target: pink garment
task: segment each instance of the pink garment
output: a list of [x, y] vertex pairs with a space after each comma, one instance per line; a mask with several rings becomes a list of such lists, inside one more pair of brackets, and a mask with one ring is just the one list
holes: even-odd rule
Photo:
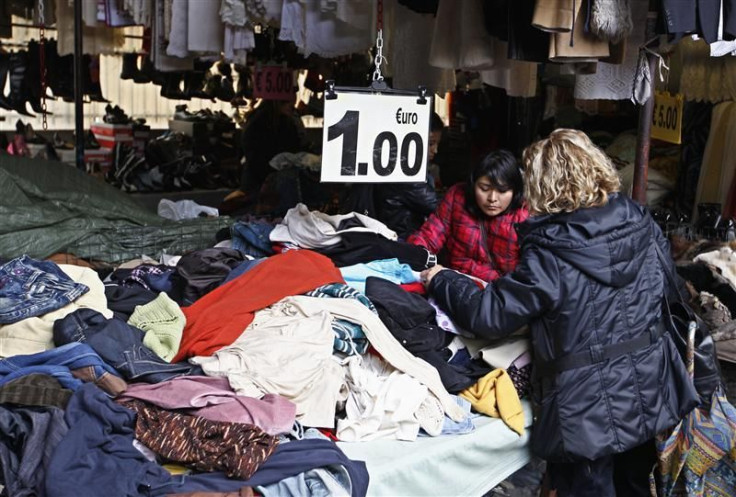
[[227, 378], [201, 376], [185, 376], [154, 384], [130, 384], [128, 388], [117, 400], [138, 399], [168, 410], [180, 410], [185, 414], [199, 416], [210, 420], [243, 423], [255, 425], [271, 435], [276, 435], [290, 432], [294, 424], [296, 413], [296, 405], [287, 399], [276, 394], [266, 394], [260, 399], [238, 395], [230, 387]]

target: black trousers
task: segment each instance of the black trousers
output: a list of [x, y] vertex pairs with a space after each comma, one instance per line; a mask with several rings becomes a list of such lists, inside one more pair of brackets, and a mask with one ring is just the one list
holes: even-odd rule
[[557, 497], [648, 497], [652, 494], [649, 489], [649, 475], [656, 461], [656, 449], [652, 440], [623, 453], [607, 456], [591, 461], [583, 461], [575, 463], [549, 463], [547, 467], [551, 489], [557, 490]]

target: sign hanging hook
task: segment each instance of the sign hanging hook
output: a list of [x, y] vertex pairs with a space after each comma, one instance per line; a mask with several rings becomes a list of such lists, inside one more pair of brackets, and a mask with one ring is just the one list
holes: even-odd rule
[[374, 60], [375, 68], [372, 78], [373, 81], [383, 81], [384, 78], [381, 72], [381, 64], [387, 61], [382, 52], [383, 46], [383, 38], [382, 34], [383, 22], [383, 0], [377, 0], [377, 12], [376, 25], [377, 31], [376, 48], [376, 52]]
[[47, 86], [46, 82], [47, 74], [47, 70], [45, 62], [45, 9], [44, 0], [38, 0], [39, 35], [39, 61], [40, 83], [41, 106], [42, 112], [42, 129], [47, 130], [48, 126], [47, 119], [48, 111], [47, 113], [46, 92]]

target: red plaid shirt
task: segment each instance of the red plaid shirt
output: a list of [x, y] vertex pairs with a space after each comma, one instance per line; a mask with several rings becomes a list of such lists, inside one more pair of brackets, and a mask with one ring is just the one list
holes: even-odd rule
[[419, 230], [408, 238], [409, 243], [421, 246], [436, 254], [445, 247], [447, 254], [447, 265], [451, 268], [487, 281], [491, 281], [511, 271], [516, 267], [519, 257], [519, 247], [514, 224], [522, 222], [529, 217], [528, 211], [525, 207], [490, 218], [486, 217], [483, 221], [486, 229], [487, 247], [483, 247], [483, 236], [479, 220], [465, 209], [465, 185], [458, 184], [450, 188], [436, 211], [427, 220]]

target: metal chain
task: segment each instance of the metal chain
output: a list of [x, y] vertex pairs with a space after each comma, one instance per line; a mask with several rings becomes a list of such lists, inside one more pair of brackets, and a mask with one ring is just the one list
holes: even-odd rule
[[377, 16], [376, 25], [377, 29], [376, 50], [376, 54], [374, 59], [375, 69], [372, 76], [373, 81], [383, 81], [384, 79], [381, 70], [381, 64], [386, 61], [386, 60], [382, 53], [383, 45], [382, 29], [383, 25], [383, 0], [377, 0]]
[[45, 11], [44, 0], [38, 0], [39, 34], [39, 58], [40, 80], [41, 107], [42, 109], [42, 130], [48, 130], [47, 115], [46, 90], [47, 87], [46, 82], [47, 70], [45, 62]]

